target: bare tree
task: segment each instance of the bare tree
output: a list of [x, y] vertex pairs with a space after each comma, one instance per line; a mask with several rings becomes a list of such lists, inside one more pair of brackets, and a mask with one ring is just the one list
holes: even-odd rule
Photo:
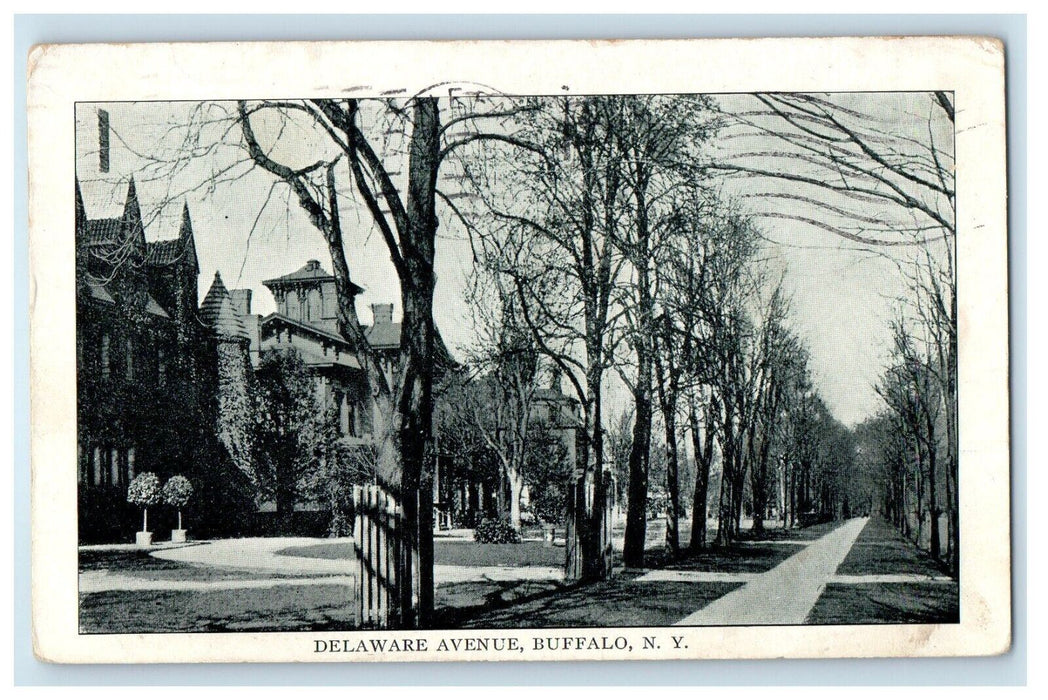
[[909, 288], [907, 333], [930, 348], [932, 374], [937, 383], [945, 429], [944, 464], [948, 524], [947, 556], [955, 572], [960, 548], [957, 520], [957, 375], [956, 237], [954, 136], [955, 108], [952, 92], [926, 92], [895, 95], [890, 101], [861, 94], [840, 95], [763, 93], [723, 99], [720, 104], [727, 120], [732, 152], [713, 166], [741, 185], [759, 217], [802, 223], [895, 261]]
[[470, 359], [477, 376], [463, 398], [463, 410], [467, 411], [478, 433], [499, 462], [501, 481], [498, 496], [500, 511], [518, 530], [521, 526], [521, 497], [525, 483], [530, 444], [536, 424], [536, 391], [539, 387], [540, 372], [539, 353], [533, 336], [521, 317], [519, 302], [509, 280], [504, 276], [481, 267], [477, 271], [468, 298], [474, 317], [478, 340]]
[[[450, 201], [438, 188], [442, 165], [454, 154], [479, 140], [497, 140], [527, 149], [530, 144], [477, 124], [503, 118], [508, 112], [502, 103], [494, 104], [475, 98], [463, 102], [421, 95], [407, 100], [389, 100], [377, 104], [371, 128], [365, 126], [362, 114], [365, 103], [357, 99], [284, 100], [237, 104], [237, 118], [245, 146], [254, 163], [287, 185], [329, 247], [336, 284], [339, 332], [355, 345], [378, 409], [374, 427], [379, 440], [377, 478], [398, 500], [400, 531], [395, 553], [397, 570], [392, 625], [402, 627], [426, 626], [433, 606], [432, 549], [432, 498], [434, 375], [452, 362], [433, 320], [438, 199]], [[339, 181], [347, 177], [383, 238], [400, 283], [403, 314], [400, 353], [395, 375], [388, 372], [368, 344], [354, 309], [342, 226]], [[311, 163], [291, 163], [300, 152], [282, 147], [282, 139], [299, 136], [287, 124], [293, 122], [313, 140], [322, 142], [318, 159]], [[255, 123], [268, 115], [277, 122], [265, 142], [257, 135]], [[283, 162], [276, 153], [290, 153]]]
[[[658, 298], [655, 286], [655, 266], [659, 250], [674, 236], [681, 233], [677, 206], [683, 197], [695, 197], [700, 179], [704, 145], [716, 127], [709, 115], [709, 102], [706, 97], [678, 96], [634, 96], [617, 99], [608, 115], [608, 127], [621, 156], [619, 160], [628, 216], [609, 233], [629, 265], [622, 304], [629, 329], [628, 337], [635, 367], [633, 378], [620, 371], [633, 395], [635, 420], [630, 462], [627, 518], [623, 559], [626, 566], [643, 567], [646, 524], [646, 511], [654, 399], [655, 343]], [[678, 463], [675, 434], [667, 443], [667, 489], [672, 511], [668, 523], [668, 540], [672, 553], [677, 551], [676, 523], [679, 506]], [[670, 430], [675, 431], [675, 416], [669, 416]]]
[[915, 491], [914, 513], [917, 523], [917, 542], [922, 540], [925, 515], [929, 516], [929, 551], [937, 561], [941, 555], [941, 535], [939, 525], [940, 507], [938, 494], [941, 410], [942, 406], [939, 385], [929, 358], [921, 354], [902, 322], [898, 320], [894, 325], [893, 365], [889, 367], [877, 390], [893, 414], [898, 426], [909, 439], [913, 450], [915, 466]]
[[[578, 465], [569, 493], [569, 529], [574, 535], [567, 548], [567, 576], [585, 580], [601, 579], [611, 573], [599, 540], [605, 517], [603, 506], [607, 485], [604, 473], [603, 389], [605, 373], [612, 364], [620, 316], [612, 296], [625, 262], [610, 239], [623, 217], [623, 190], [620, 157], [608, 126], [615, 99], [595, 98], [538, 99], [538, 109], [521, 116], [518, 127], [521, 137], [542, 146], [542, 153], [498, 150], [470, 170], [474, 188], [484, 199], [485, 228], [475, 227], [478, 255], [502, 261], [498, 271], [512, 280], [524, 321], [541, 351], [568, 380], [581, 405], [584, 440], [579, 441]], [[494, 177], [502, 180], [500, 187], [490, 185]]]

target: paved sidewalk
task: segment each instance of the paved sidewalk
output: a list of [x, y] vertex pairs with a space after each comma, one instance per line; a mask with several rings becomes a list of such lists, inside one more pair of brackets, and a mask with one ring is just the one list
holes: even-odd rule
[[[150, 556], [177, 562], [213, 568], [225, 568], [294, 575], [303, 577], [340, 575], [354, 578], [358, 566], [355, 558], [331, 559], [282, 555], [279, 551], [317, 544], [318, 540], [309, 538], [245, 538], [211, 542], [193, 547], [153, 551]], [[433, 567], [436, 585], [472, 581], [558, 580], [563, 579], [563, 570], [558, 567], [528, 566], [462, 566], [437, 564]], [[353, 540], [325, 539], [322, 543], [335, 545]]]
[[769, 625], [802, 625], [829, 581], [846, 557], [868, 518], [850, 520], [767, 572], [755, 575], [748, 583], [675, 623], [684, 626]]
[[[182, 563], [208, 567], [240, 569], [271, 573], [292, 574], [303, 576], [318, 575], [352, 575], [356, 568], [356, 562], [349, 559], [328, 559], [279, 555], [279, 551], [293, 547], [316, 544], [318, 539], [282, 537], [278, 538], [248, 538], [219, 540], [191, 547], [153, 551], [149, 553], [154, 557]], [[338, 539], [328, 539], [323, 542], [338, 543]]]

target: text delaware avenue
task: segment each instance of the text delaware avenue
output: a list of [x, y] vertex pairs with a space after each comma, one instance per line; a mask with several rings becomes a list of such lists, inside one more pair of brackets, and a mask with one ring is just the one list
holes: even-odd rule
[[[422, 638], [397, 638], [389, 639], [369, 638], [360, 640], [340, 639], [314, 640], [314, 653], [360, 653], [365, 654], [411, 652], [425, 652], [431, 650], [429, 640]], [[631, 646], [625, 636], [548, 636], [531, 639], [531, 646], [533, 651], [614, 650], [629, 650]], [[524, 651], [524, 646], [516, 636], [470, 637], [449, 637], [440, 640], [432, 650], [439, 652], [485, 652]]]

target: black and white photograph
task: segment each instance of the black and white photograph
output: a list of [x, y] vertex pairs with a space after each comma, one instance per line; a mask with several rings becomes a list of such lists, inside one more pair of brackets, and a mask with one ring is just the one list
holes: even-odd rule
[[[962, 449], [963, 403], [977, 398], [958, 375], [971, 317], [958, 312], [964, 286], [957, 178], [964, 95], [945, 82], [916, 89], [799, 91], [593, 92], [570, 85], [528, 93], [457, 79], [402, 90], [367, 84], [292, 93], [219, 93], [200, 99], [77, 99], [68, 144], [67, 197], [56, 201], [75, 278], [75, 460], [48, 466], [75, 484], [76, 636], [311, 632], [307, 651], [323, 656], [427, 651], [522, 653], [597, 652], [620, 658], [638, 648], [687, 657], [685, 631], [697, 628], [858, 628], [960, 625], [967, 577], [965, 481], [978, 466]], [[452, 638], [383, 637], [376, 632], [453, 632]]]

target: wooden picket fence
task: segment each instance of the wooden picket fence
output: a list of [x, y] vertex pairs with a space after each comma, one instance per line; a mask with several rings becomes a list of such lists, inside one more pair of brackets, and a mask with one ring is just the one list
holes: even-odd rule
[[[397, 597], [399, 593], [397, 582], [397, 562], [401, 555], [403, 545], [400, 525], [402, 518], [396, 499], [378, 485], [354, 486], [355, 523], [354, 535], [359, 567], [358, 603], [358, 618], [360, 627], [378, 629], [396, 626]], [[416, 576], [419, 569], [415, 551], [412, 569]], [[418, 587], [412, 584], [412, 590], [417, 591]]]

